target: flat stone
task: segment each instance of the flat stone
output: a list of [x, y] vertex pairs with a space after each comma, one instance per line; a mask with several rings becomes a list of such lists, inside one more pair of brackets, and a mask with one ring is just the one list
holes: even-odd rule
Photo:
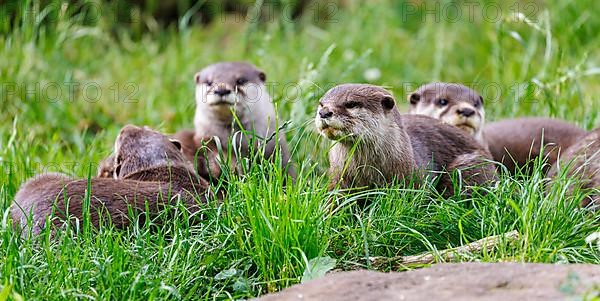
[[277, 293], [263, 296], [257, 300], [324, 300], [328, 301], [345, 300], [423, 300], [428, 301], [449, 300], [565, 300], [593, 291], [595, 283], [596, 289], [600, 289], [600, 265], [591, 265], [575, 264], [571, 265], [555, 264], [497, 263], [461, 263], [459, 264], [439, 264], [426, 268], [404, 272], [392, 273], [383, 273], [365, 270], [335, 273], [329, 274], [322, 278], [293, 286]]

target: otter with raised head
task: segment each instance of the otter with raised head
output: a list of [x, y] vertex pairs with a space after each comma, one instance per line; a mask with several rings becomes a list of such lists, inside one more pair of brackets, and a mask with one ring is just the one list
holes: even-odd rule
[[39, 234], [45, 227], [47, 218], [51, 216], [51, 224], [57, 228], [67, 221], [74, 225], [83, 220], [86, 195], [89, 195], [89, 212], [91, 225], [97, 227], [102, 223], [106, 224], [109, 219], [116, 228], [123, 228], [132, 223], [127, 211], [131, 210], [135, 213], [144, 213], [148, 207], [150, 217], [155, 217], [170, 204], [175, 204], [179, 199], [192, 214], [198, 212], [200, 204], [204, 202], [208, 184], [196, 174], [195, 170], [180, 151], [180, 144], [153, 130], [129, 125], [123, 128], [116, 139], [113, 164], [106, 163], [107, 168], [112, 170], [114, 178], [74, 179], [62, 174], [55, 173], [37, 176], [24, 183], [16, 194], [14, 203], [11, 207], [11, 214], [16, 226], [22, 230], [24, 236]]
[[[574, 177], [580, 181], [580, 187], [590, 194], [581, 202], [583, 207], [591, 207], [597, 211], [600, 206], [600, 127], [584, 136], [560, 154], [559, 158], [549, 171], [548, 176], [554, 178], [565, 172], [568, 177]], [[572, 193], [574, 187], [569, 187], [569, 193]]]
[[484, 98], [473, 90], [461, 84], [440, 82], [427, 84], [420, 87], [408, 96], [410, 105], [409, 110], [409, 114], [418, 114], [427, 116], [438, 119], [448, 124], [458, 127], [474, 137], [478, 142], [487, 148], [487, 143], [484, 138], [483, 131], [485, 121]]
[[332, 188], [339, 184], [340, 188], [385, 186], [395, 179], [407, 182], [414, 176], [419, 177], [426, 173], [435, 176], [443, 173], [436, 187], [447, 196], [454, 194], [453, 185], [448, 173], [459, 171], [465, 185], [470, 186], [485, 184], [495, 179], [495, 168], [485, 160], [491, 159], [489, 153], [469, 135], [455, 127], [426, 116], [400, 114], [396, 108], [394, 99], [390, 92], [380, 87], [366, 84], [343, 84], [330, 89], [320, 100], [315, 124], [323, 136], [336, 141], [329, 153]]
[[549, 166], [555, 163], [559, 153], [575, 143], [588, 133], [588, 132], [574, 125], [561, 120], [549, 118], [537, 117], [529, 117], [525, 118], [508, 119], [490, 123], [484, 128], [484, 136], [490, 151], [495, 161], [501, 162], [511, 173], [515, 173], [517, 169], [524, 169], [531, 172], [530, 165], [532, 161], [541, 156], [546, 159], [547, 164], [543, 171], [547, 171]]
[[[226, 154], [231, 141], [235, 153], [242, 157], [249, 157], [250, 142], [255, 141], [255, 149], [259, 150], [264, 148], [264, 158], [272, 158], [277, 144], [280, 146], [283, 166], [293, 175], [293, 170], [289, 163], [290, 158], [284, 133], [280, 131], [278, 137], [272, 137], [277, 130], [277, 116], [274, 105], [265, 85], [266, 75], [254, 65], [243, 62], [221, 62], [207, 66], [195, 75], [196, 89], [196, 108], [194, 120], [195, 131], [187, 130], [178, 132], [173, 137], [182, 141], [184, 153], [189, 160], [197, 163], [199, 174], [204, 177], [214, 179], [220, 177], [220, 171], [217, 161], [219, 147]], [[233, 160], [240, 159], [236, 156]]]
[[545, 157], [549, 167], [556, 161], [559, 151], [568, 147], [588, 132], [570, 123], [555, 119], [536, 117], [509, 119], [495, 122], [485, 125], [485, 115], [483, 97], [468, 87], [459, 84], [439, 83], [432, 83], [420, 87], [408, 97], [410, 104], [409, 113], [426, 115], [463, 129], [489, 150], [494, 160], [503, 164], [511, 173], [515, 173], [517, 169], [525, 167], [537, 158], [541, 156]]

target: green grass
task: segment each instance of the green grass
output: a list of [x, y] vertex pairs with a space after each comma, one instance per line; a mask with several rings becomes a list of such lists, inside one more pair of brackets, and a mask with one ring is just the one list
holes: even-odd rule
[[[111, 31], [108, 16], [93, 24], [78, 21], [76, 13], [59, 18], [45, 27], [24, 21], [4, 33], [0, 43], [4, 59], [0, 60], [0, 164], [0, 208], [3, 212], [0, 230], [0, 291], [33, 299], [209, 299], [250, 298], [300, 282], [308, 260], [325, 255], [336, 259], [338, 269], [369, 268], [368, 257], [410, 255], [457, 246], [488, 236], [516, 230], [521, 234], [518, 242], [502, 244], [493, 250], [462, 257], [464, 261], [509, 261], [563, 263], [600, 263], [600, 251], [584, 241], [587, 236], [598, 230], [599, 217], [577, 207], [581, 193], [568, 198], [561, 193], [570, 179], [561, 180], [547, 197], [540, 163], [532, 177], [502, 175], [499, 185], [470, 197], [443, 199], [425, 191], [407, 191], [397, 186], [370, 192], [373, 201], [366, 207], [352, 206], [357, 196], [326, 191], [327, 152], [330, 144], [315, 133], [312, 119], [318, 98], [334, 83], [365, 82], [365, 71], [376, 67], [382, 75], [372, 83], [388, 86], [395, 94], [401, 111], [406, 109], [405, 95], [419, 84], [435, 80], [467, 83], [484, 94], [488, 120], [527, 115], [561, 117], [589, 130], [600, 125], [600, 69], [599, 2], [555, 0], [536, 3], [531, 23], [512, 20], [508, 13], [512, 3], [501, 4], [506, 16], [489, 21], [476, 12], [472, 21], [466, 15], [453, 22], [406, 13], [397, 1], [378, 5], [351, 3], [334, 11], [331, 20], [314, 23], [310, 12], [296, 23], [275, 19], [266, 23], [245, 23], [234, 17], [220, 18], [206, 27], [167, 28], [148, 32], [139, 39], [132, 39], [126, 30]], [[190, 227], [181, 215], [160, 228], [145, 226], [119, 231], [108, 228], [76, 235], [69, 230], [50, 241], [46, 236], [30, 242], [20, 239], [8, 226], [8, 209], [21, 182], [42, 171], [59, 171], [85, 178], [100, 159], [109, 154], [118, 130], [127, 123], [148, 125], [168, 133], [193, 126], [193, 74], [208, 63], [223, 60], [249, 60], [264, 69], [282, 120], [292, 120], [287, 134], [299, 172], [297, 183], [283, 188], [284, 176], [275, 165], [253, 166], [244, 177], [231, 176], [227, 200], [206, 205], [202, 224]], [[56, 84], [64, 94], [55, 98]], [[331, 209], [331, 200], [344, 205]], [[74, 95], [65, 94], [76, 84]], [[486, 0], [479, 7], [492, 5]], [[93, 91], [102, 91], [97, 99]]]

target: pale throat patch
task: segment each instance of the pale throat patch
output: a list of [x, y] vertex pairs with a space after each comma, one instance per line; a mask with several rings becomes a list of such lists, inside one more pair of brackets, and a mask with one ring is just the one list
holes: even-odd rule
[[317, 112], [317, 116], [315, 119], [315, 124], [318, 131], [321, 135], [329, 139], [335, 140], [339, 138], [345, 134], [340, 130], [343, 128], [343, 124], [337, 119], [333, 119], [325, 120], [319, 117]]

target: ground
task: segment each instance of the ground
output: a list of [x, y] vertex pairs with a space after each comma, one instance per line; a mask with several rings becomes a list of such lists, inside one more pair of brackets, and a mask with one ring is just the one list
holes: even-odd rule
[[527, 263], [462, 263], [460, 264], [438, 264], [431, 267], [400, 273], [380, 273], [369, 271], [356, 271], [330, 274], [323, 278], [292, 287], [277, 294], [268, 295], [260, 299], [264, 301], [273, 300], [391, 300], [484, 300], [488, 301], [499, 300], [596, 300], [598, 292], [598, 283], [600, 283], [600, 268], [595, 265], [537, 264]]

